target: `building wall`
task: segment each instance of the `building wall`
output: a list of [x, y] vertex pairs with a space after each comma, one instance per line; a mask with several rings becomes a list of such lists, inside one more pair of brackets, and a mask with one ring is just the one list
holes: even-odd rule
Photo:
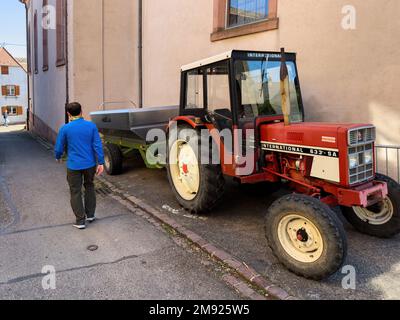
[[[54, 142], [57, 133], [59, 129], [65, 122], [66, 83], [66, 66], [56, 67], [56, 30], [49, 29], [48, 34], [49, 66], [48, 71], [43, 71], [43, 57], [42, 34], [41, 22], [42, 20], [42, 0], [29, 1], [28, 20], [30, 26], [31, 52], [30, 62], [34, 63], [34, 14], [37, 10], [38, 18], [38, 74], [34, 72], [33, 64], [31, 64], [30, 82], [31, 96], [30, 108], [32, 113], [30, 125], [31, 129], [50, 141]], [[49, 0], [47, 4], [55, 6], [57, 0]]]
[[137, 12], [136, 1], [128, 0], [122, 0], [104, 1], [104, 9], [101, 2], [97, 0], [85, 0], [74, 6], [73, 13], [73, 43], [70, 49], [73, 55], [71, 83], [71, 100], [79, 101], [84, 107], [85, 114], [88, 118], [89, 112], [101, 109], [103, 105], [108, 109], [133, 108], [137, 103], [138, 97], [137, 82]]
[[179, 98], [179, 66], [221, 52], [233, 49], [262, 50], [278, 50], [282, 47], [298, 53], [298, 63], [303, 96], [306, 110], [307, 120], [313, 121], [358, 122], [371, 122], [378, 126], [379, 143], [400, 145], [400, 108], [398, 104], [400, 93], [396, 85], [400, 79], [400, 65], [397, 54], [400, 49], [400, 22], [396, 15], [400, 10], [400, 2], [396, 0], [355, 0], [350, 2], [357, 10], [357, 30], [346, 31], [340, 26], [343, 18], [342, 7], [350, 3], [345, 0], [304, 0], [298, 1], [278, 0], [279, 29], [214, 42], [210, 42], [210, 34], [213, 29], [213, 1], [182, 0], [168, 0], [168, 5], [160, 5], [159, 0], [145, 0], [144, 5], [144, 87], [144, 99], [146, 106], [152, 106], [176, 104]]
[[[14, 97], [2, 96], [0, 91], [0, 111], [1, 107], [12, 106], [19, 106], [23, 108], [23, 114], [16, 116], [9, 116], [8, 120], [10, 124], [22, 123], [26, 122], [27, 104], [27, 76], [25, 70], [21, 67], [16, 67], [10, 66], [8, 75], [0, 75], [0, 86], [12, 85], [16, 85], [20, 87], [20, 94]], [[4, 123], [4, 119], [1, 114], [0, 123]]]

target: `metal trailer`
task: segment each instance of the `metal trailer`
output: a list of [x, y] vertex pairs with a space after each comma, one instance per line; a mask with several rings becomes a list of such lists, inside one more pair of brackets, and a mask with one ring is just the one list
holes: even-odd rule
[[179, 106], [167, 106], [160, 107], [137, 109], [129, 109], [105, 111], [94, 112], [90, 114], [92, 120], [97, 126], [102, 137], [103, 142], [105, 146], [105, 166], [107, 173], [112, 175], [119, 174], [122, 170], [122, 160], [137, 150], [143, 159], [147, 167], [152, 169], [165, 167], [164, 165], [153, 161], [146, 156], [149, 146], [155, 143], [165, 143], [165, 141], [148, 141], [147, 136], [150, 130], [155, 129], [166, 131], [170, 119], [179, 115]]

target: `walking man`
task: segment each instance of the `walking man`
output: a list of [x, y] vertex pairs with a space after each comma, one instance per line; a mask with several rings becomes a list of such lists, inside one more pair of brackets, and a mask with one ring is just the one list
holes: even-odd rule
[[[71, 205], [76, 218], [76, 224], [73, 226], [80, 229], [86, 229], [86, 222], [95, 222], [96, 200], [94, 181], [95, 174], [100, 175], [104, 172], [104, 157], [102, 144], [98, 130], [95, 124], [84, 120], [82, 116], [82, 106], [78, 103], [71, 103], [65, 108], [71, 122], [61, 128], [57, 140], [55, 151], [56, 160], [60, 162], [65, 150], [68, 156], [67, 167], [67, 178], [70, 189], [71, 197]], [[84, 186], [84, 202], [82, 198], [82, 186]]]
[[4, 126], [8, 127], [8, 112], [6, 109], [3, 115], [4, 119]]

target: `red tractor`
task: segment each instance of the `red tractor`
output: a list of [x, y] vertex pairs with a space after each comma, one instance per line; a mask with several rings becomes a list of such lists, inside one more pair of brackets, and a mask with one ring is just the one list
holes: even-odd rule
[[288, 186], [292, 193], [277, 200], [268, 210], [265, 220], [265, 231], [268, 244], [279, 260], [292, 272], [310, 279], [323, 279], [336, 272], [343, 265], [347, 250], [347, 238], [342, 223], [333, 209], [339, 206], [349, 222], [360, 232], [377, 237], [391, 237], [400, 233], [400, 186], [394, 180], [375, 172], [375, 127], [367, 124], [304, 123], [304, 112], [295, 54], [282, 52], [263, 52], [233, 51], [182, 67], [180, 108], [179, 115], [171, 121], [169, 131], [168, 174], [171, 185], [178, 200], [184, 208], [195, 213], [208, 212], [217, 205], [223, 196], [225, 177], [231, 177], [242, 184], [252, 184], [267, 182]]

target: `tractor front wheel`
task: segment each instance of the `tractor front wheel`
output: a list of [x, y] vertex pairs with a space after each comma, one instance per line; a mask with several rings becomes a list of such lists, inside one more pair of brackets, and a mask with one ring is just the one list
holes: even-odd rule
[[347, 251], [347, 238], [342, 224], [334, 212], [325, 204], [314, 198], [303, 195], [291, 194], [278, 199], [269, 209], [265, 221], [265, 229], [267, 241], [274, 254], [282, 264], [291, 271], [298, 275], [309, 279], [318, 280], [324, 279], [337, 272], [342, 265], [346, 257]]
[[342, 207], [343, 214], [352, 226], [358, 231], [364, 234], [380, 238], [390, 238], [400, 233], [400, 185], [392, 179], [384, 175], [378, 174], [376, 176], [376, 180], [386, 182], [388, 186], [389, 193], [387, 198], [376, 204], [368, 208], [356, 207]]

